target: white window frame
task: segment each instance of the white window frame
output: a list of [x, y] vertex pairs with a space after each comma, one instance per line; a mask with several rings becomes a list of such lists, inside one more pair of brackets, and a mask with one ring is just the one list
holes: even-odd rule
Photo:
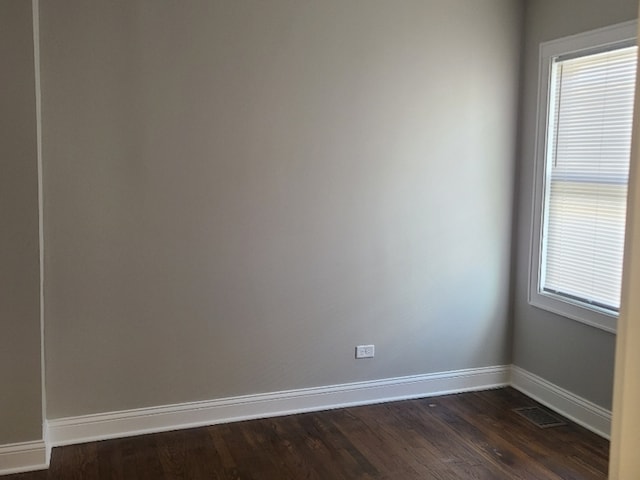
[[622, 45], [631, 41], [637, 42], [638, 28], [637, 20], [591, 31], [584, 33], [547, 42], [540, 44], [538, 92], [538, 112], [536, 133], [534, 179], [532, 233], [531, 240], [529, 286], [529, 303], [534, 306], [615, 334], [618, 315], [610, 311], [546, 292], [541, 292], [539, 288], [543, 239], [542, 234], [545, 186], [546, 162], [549, 96], [551, 81], [551, 67], [553, 59], [560, 56], [609, 47], [614, 48], [618, 44]]

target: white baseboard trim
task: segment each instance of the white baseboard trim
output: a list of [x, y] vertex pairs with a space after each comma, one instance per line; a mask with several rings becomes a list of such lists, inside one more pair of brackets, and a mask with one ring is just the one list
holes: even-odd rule
[[519, 367], [513, 365], [478, 368], [302, 389], [225, 398], [209, 401], [195, 402], [49, 420], [44, 427], [45, 440], [0, 446], [0, 475], [47, 469], [52, 447], [73, 444], [245, 420], [409, 399], [502, 387], [509, 385], [599, 435], [609, 439], [611, 423], [611, 412]]
[[48, 461], [45, 443], [44, 441], [29, 442], [17, 443], [0, 446], [0, 475], [5, 475], [15, 473], [20, 473], [44, 469], [48, 468]]
[[508, 385], [510, 366], [495, 366], [362, 382], [261, 394], [233, 397], [215, 400], [113, 412], [57, 419], [48, 421], [48, 443], [52, 446], [57, 446], [209, 425], [259, 418], [270, 417], [391, 401], [494, 388]]
[[611, 412], [544, 379], [519, 367], [512, 365], [511, 370], [511, 386], [533, 399], [554, 410], [578, 424], [605, 438], [610, 439], [611, 423]]

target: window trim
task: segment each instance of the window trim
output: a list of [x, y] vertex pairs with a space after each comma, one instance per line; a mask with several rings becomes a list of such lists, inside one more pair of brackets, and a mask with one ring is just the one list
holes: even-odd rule
[[531, 227], [528, 302], [534, 306], [577, 321], [612, 333], [616, 333], [618, 315], [608, 310], [594, 306], [586, 306], [581, 302], [548, 292], [539, 292], [539, 282], [541, 266], [542, 232], [544, 209], [544, 191], [546, 168], [546, 160], [549, 96], [551, 81], [551, 64], [554, 58], [594, 51], [605, 48], [628, 45], [630, 41], [637, 42], [638, 30], [637, 19], [619, 24], [559, 39], [541, 43], [539, 50], [538, 106], [535, 140], [534, 163], [533, 214]]

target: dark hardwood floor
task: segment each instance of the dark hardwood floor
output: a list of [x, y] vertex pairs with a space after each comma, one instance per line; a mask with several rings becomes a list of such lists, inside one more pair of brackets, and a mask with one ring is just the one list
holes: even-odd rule
[[511, 410], [518, 407], [537, 405], [532, 400], [510, 388], [496, 390], [437, 397], [236, 423], [54, 448], [50, 470], [4, 477], [8, 480], [80, 479], [84, 480], [149, 479], [275, 480], [296, 479], [379, 479], [392, 480], [429, 479], [478, 479], [577, 480], [606, 479], [609, 442], [570, 422], [565, 426], [541, 430]]

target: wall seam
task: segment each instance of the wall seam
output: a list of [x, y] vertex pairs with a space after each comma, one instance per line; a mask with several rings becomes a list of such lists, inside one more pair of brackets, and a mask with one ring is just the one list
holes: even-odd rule
[[[41, 95], [40, 58], [39, 0], [32, 0], [33, 37], [34, 59], [34, 74], [36, 118], [36, 136], [37, 170], [38, 210], [38, 235], [39, 271], [39, 298], [40, 344], [41, 390], [42, 425], [42, 437], [46, 445], [48, 445], [47, 438], [46, 417], [46, 401], [45, 350], [44, 335], [45, 331], [44, 314], [44, 253], [43, 182], [42, 147], [42, 128]], [[46, 460], [48, 465], [51, 450], [48, 446]]]

